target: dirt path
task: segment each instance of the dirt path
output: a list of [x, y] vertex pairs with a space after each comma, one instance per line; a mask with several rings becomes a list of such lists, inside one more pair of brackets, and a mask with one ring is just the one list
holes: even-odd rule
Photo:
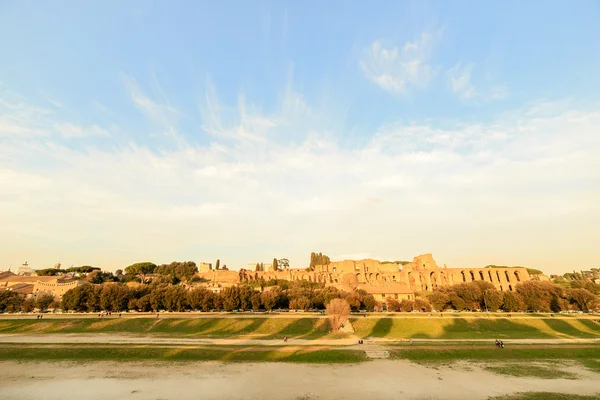
[[402, 398], [408, 400], [425, 399], [474, 400], [526, 391], [560, 392], [569, 394], [592, 395], [600, 392], [598, 376], [580, 367], [575, 371], [580, 380], [556, 379], [515, 378], [486, 371], [476, 364], [467, 364], [460, 366], [430, 368], [401, 360], [375, 360], [367, 363], [348, 365], [319, 365], [272, 363], [254, 363], [248, 364], [209, 362], [198, 363], [106, 362], [82, 363], [60, 362], [4, 362], [0, 363], [0, 392], [3, 398], [14, 400], [35, 399], [56, 400], [68, 398], [90, 400], [118, 399], [147, 400], [195, 400], [200, 398], [208, 400], [225, 399], [339, 400], [390, 399]]
[[[409, 340], [395, 340], [376, 338], [365, 339], [363, 345], [357, 345], [358, 337], [354, 336], [342, 339], [296, 339], [290, 336], [287, 343], [280, 339], [250, 339], [240, 338], [230, 339], [208, 338], [170, 338], [150, 336], [140, 336], [97, 333], [98, 334], [0, 334], [0, 344], [20, 343], [27, 344], [73, 344], [138, 345], [172, 345], [205, 346], [215, 345], [222, 346], [258, 346], [291, 347], [300, 346], [304, 347], [321, 346], [363, 349], [366, 346], [376, 346], [380, 348], [403, 349], [411, 347]], [[594, 347], [600, 345], [600, 339], [504, 339], [505, 346], [515, 348], [525, 348], [534, 344], [538, 348], [546, 348], [574, 346]], [[484, 344], [494, 345], [494, 341], [487, 339], [412, 339], [415, 348], [425, 349], [427, 344], [438, 344], [430, 347], [438, 349], [461, 348], [480, 348]], [[475, 345], [471, 343], [481, 343], [481, 345]]]

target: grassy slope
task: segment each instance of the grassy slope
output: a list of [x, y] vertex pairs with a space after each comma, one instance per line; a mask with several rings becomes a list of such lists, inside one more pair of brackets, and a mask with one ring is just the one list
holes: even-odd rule
[[472, 319], [431, 317], [433, 318], [421, 319], [380, 318], [379, 319], [359, 318], [352, 320], [355, 331], [362, 337], [396, 338], [473, 339], [494, 339], [525, 338], [529, 339], [540, 338], [600, 338], [600, 324], [588, 319], [501, 319], [489, 318]]
[[118, 346], [111, 348], [78, 347], [68, 348], [20, 348], [16, 346], [1, 349], [0, 354], [0, 361], [7, 360], [32, 361], [59, 361], [63, 360], [82, 361], [138, 361], [145, 360], [168, 361], [210, 361], [253, 362], [265, 361], [276, 362], [319, 363], [354, 363], [367, 360], [363, 352], [350, 350], [301, 350], [292, 352], [288, 351], [237, 351], [215, 349], [179, 348], [133, 347]]
[[491, 361], [524, 361], [558, 359], [569, 360], [581, 362], [589, 368], [600, 372], [598, 360], [600, 360], [600, 347], [588, 348], [544, 348], [512, 349], [508, 348], [502, 349], [492, 347], [490, 348], [461, 349], [409, 350], [395, 350], [391, 351], [392, 358], [405, 359], [416, 362], [428, 363], [447, 362], [452, 362], [458, 360]]
[[249, 335], [266, 339], [275, 338], [279, 339], [283, 336], [311, 339], [319, 338], [328, 334], [330, 330], [327, 320], [311, 318], [292, 318], [288, 319], [278, 318], [218, 318], [196, 319], [173, 319], [136, 318], [132, 319], [55, 319], [43, 321], [37, 320], [0, 320], [0, 334], [34, 333], [117, 333], [138, 334], [175, 337], [196, 337], [223, 338]]
[[[264, 339], [278, 339], [285, 335], [296, 338], [314, 339], [330, 336], [327, 319], [307, 318], [210, 318], [182, 319], [132, 318], [94, 319], [0, 320], [0, 334], [57, 333], [119, 333], [198, 338], [202, 337], [215, 338], [223, 338], [241, 336], [251, 336]], [[353, 318], [352, 322], [357, 335], [364, 338], [370, 337], [396, 339], [407, 338], [464, 339], [567, 338], [600, 338], [600, 324], [588, 319], [511, 319], [482, 318], [433, 318]]]

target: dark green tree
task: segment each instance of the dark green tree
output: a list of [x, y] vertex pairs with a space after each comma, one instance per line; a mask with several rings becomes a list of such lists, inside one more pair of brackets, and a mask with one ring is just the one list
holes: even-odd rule
[[49, 305], [54, 301], [54, 296], [49, 293], [45, 293], [40, 295], [36, 298], [35, 305], [40, 311], [44, 311], [48, 309]]

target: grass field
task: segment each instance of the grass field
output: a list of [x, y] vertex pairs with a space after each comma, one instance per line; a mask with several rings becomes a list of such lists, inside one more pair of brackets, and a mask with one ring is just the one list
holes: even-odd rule
[[208, 338], [227, 338], [241, 336], [251, 336], [263, 339], [279, 339], [285, 336], [292, 336], [297, 338], [314, 339], [329, 335], [330, 330], [327, 319], [309, 318], [228, 318], [172, 319], [140, 318], [127, 318], [121, 319], [115, 318], [111, 319], [53, 319], [44, 321], [40, 320], [0, 320], [0, 334], [71, 333], [113, 333], [136, 334], [171, 337]]
[[485, 318], [474, 319], [433, 317], [424, 319], [381, 318], [377, 319], [361, 318], [353, 319], [352, 323], [358, 335], [362, 337], [372, 337], [398, 339], [403, 338], [461, 339], [536, 339], [559, 338], [600, 338], [600, 324], [590, 319], [553, 319], [531, 318], [527, 319]]
[[354, 350], [334, 350], [262, 351], [252, 351], [221, 349], [216, 345], [214, 349], [182, 348], [170, 348], [117, 346], [113, 347], [83, 347], [79, 346], [67, 348], [39, 347], [26, 347], [12, 346], [3, 348], [0, 352], [0, 361], [16, 360], [21, 361], [150, 361], [216, 361], [239, 362], [282, 362], [305, 363], [354, 363], [367, 360], [363, 352]]
[[[167, 319], [139, 318], [77, 319], [73, 318], [41, 320], [31, 319], [9, 320], [0, 320], [0, 334], [71, 333], [115, 333], [147, 335], [168, 337], [209, 338], [228, 338], [240, 336], [250, 336], [263, 339], [279, 339], [284, 336], [293, 337], [297, 339], [314, 339], [328, 337], [343, 337], [343, 334], [331, 334], [327, 319], [321, 318], [229, 318], [171, 318]], [[517, 319], [493, 318], [391, 318], [351, 318], [357, 336], [364, 338], [369, 337], [395, 339], [420, 338], [441, 339], [535, 339], [566, 338], [600, 338], [600, 324], [590, 319], [557, 319], [539, 318]]]
[[494, 361], [526, 361], [559, 359], [560, 360], [572, 360], [582, 362], [586, 362], [594, 359], [597, 363], [590, 363], [589, 367], [600, 373], [600, 347], [584, 348], [538, 348], [534, 347], [525, 349], [513, 349], [509, 348], [501, 349], [492, 347], [488, 348], [459, 349], [411, 350], [390, 350], [392, 358], [404, 359], [416, 362], [426, 363], [453, 362], [459, 360]]

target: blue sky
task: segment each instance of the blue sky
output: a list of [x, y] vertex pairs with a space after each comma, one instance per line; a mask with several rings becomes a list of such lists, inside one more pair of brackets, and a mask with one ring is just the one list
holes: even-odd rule
[[304, 267], [311, 251], [324, 251], [335, 259], [364, 257], [406, 259], [430, 251], [441, 265], [474, 267], [491, 263], [537, 267], [550, 272], [599, 266], [596, 238], [600, 236], [600, 127], [600, 2], [506, 2], [482, 5], [478, 2], [149, 2], [65, 2], [1, 1], [0, 6], [0, 142], [0, 269], [26, 261], [39, 269], [61, 261], [64, 265], [93, 264], [112, 270], [146, 258], [159, 263], [177, 260], [214, 261], [217, 257], [233, 268], [287, 256], [295, 267]]

